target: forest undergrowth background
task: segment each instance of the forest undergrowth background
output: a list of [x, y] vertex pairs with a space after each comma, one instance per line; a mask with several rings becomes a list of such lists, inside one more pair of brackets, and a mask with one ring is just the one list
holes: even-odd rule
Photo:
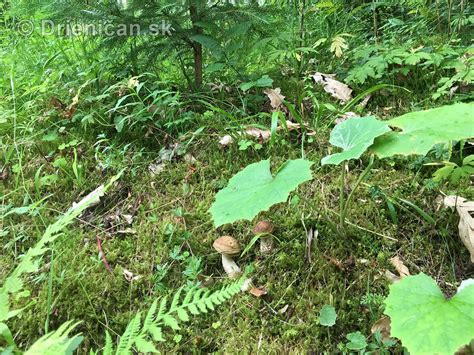
[[[331, 131], [358, 117], [377, 117], [377, 125], [401, 115], [456, 104], [469, 104], [472, 122], [473, 6], [464, 0], [342, 1], [269, 1], [264, 4], [196, 1], [0, 1], [0, 286], [0, 349], [6, 353], [72, 353], [186, 352], [218, 352], [227, 353], [322, 352], [402, 353], [404, 342], [389, 336], [384, 312], [390, 284], [401, 276], [425, 274], [434, 279], [446, 297], [455, 295], [461, 282], [474, 276], [470, 253], [459, 238], [459, 213], [443, 206], [444, 197], [455, 195], [473, 201], [473, 135], [433, 145], [425, 155], [395, 155], [379, 160], [366, 152], [377, 136], [357, 155], [336, 166], [321, 164], [326, 156], [351, 148], [335, 145]], [[286, 161], [311, 160], [311, 179], [287, 193], [289, 198], [252, 218], [218, 226], [209, 210], [232, 178], [251, 164], [270, 159], [273, 176], [283, 173]], [[243, 271], [242, 277], [229, 281], [213, 242], [225, 234], [236, 238], [245, 252], [233, 258]], [[264, 237], [252, 230], [260, 219], [272, 222], [273, 248], [268, 254], [258, 248]], [[230, 212], [252, 208], [241, 203], [228, 202]], [[88, 32], [86, 25], [93, 25], [97, 33]]]

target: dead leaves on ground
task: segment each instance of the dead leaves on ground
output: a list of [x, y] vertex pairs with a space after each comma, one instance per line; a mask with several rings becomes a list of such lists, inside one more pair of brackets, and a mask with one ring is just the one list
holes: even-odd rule
[[443, 203], [444, 207], [451, 208], [453, 211], [455, 208], [460, 218], [459, 225], [458, 224], [459, 235], [463, 243], [466, 247], [470, 254], [471, 262], [474, 263], [474, 201], [469, 201], [461, 197], [457, 196], [445, 196]]
[[388, 270], [385, 271], [385, 276], [390, 283], [395, 283], [401, 280], [402, 278], [410, 275], [409, 269], [408, 269], [398, 255], [389, 260], [397, 272], [399, 274], [397, 275]]
[[[236, 136], [240, 137], [242, 136], [256, 139], [260, 144], [266, 143], [270, 140], [272, 135], [271, 131], [253, 127], [247, 127], [244, 131], [236, 133]], [[286, 127], [279, 125], [276, 130], [279, 131], [286, 130], [289, 132], [301, 129], [301, 125], [288, 120], [284, 123]], [[226, 135], [219, 138], [219, 143], [222, 147], [226, 147], [234, 143], [234, 138], [230, 135]], [[308, 136], [317, 134], [313, 131], [309, 131], [307, 134]]]
[[353, 90], [347, 85], [335, 79], [335, 74], [326, 74], [317, 72], [312, 76], [316, 83], [322, 85], [324, 90], [328, 93], [335, 98], [339, 100], [344, 104], [352, 99], [352, 94]]
[[281, 90], [280, 88], [277, 88], [273, 89], [268, 89], [264, 90], [264, 92], [270, 100], [270, 104], [274, 110], [278, 110], [282, 104], [285, 98], [286, 97], [281, 94]]

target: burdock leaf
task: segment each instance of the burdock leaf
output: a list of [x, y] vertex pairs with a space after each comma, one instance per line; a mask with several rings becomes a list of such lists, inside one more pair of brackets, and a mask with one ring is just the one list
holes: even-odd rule
[[352, 159], [357, 159], [374, 143], [374, 139], [390, 131], [390, 129], [387, 123], [379, 120], [372, 116], [361, 118], [352, 118], [337, 125], [331, 133], [330, 139], [330, 143], [335, 146], [342, 148], [343, 152], [327, 156], [322, 159], [322, 165], [330, 164], [337, 165], [344, 161]]
[[474, 103], [458, 103], [460, 104], [448, 105], [433, 109], [409, 113], [386, 122], [392, 127], [401, 129], [401, 132], [391, 132], [376, 139], [374, 144], [370, 149], [380, 158], [384, 158], [396, 155], [409, 155], [413, 154], [426, 155], [433, 146], [439, 143], [446, 143], [453, 140], [460, 140], [474, 137]]
[[232, 177], [229, 182], [228, 186], [217, 193], [215, 201], [209, 210], [214, 221], [216, 227], [239, 220], [251, 220], [261, 212], [267, 210], [273, 205], [287, 200], [290, 192], [294, 190], [297, 186], [304, 182], [313, 179], [310, 168], [313, 163], [303, 159], [290, 160], [281, 166], [275, 176], [272, 176], [270, 169], [270, 160], [264, 160], [250, 165]]
[[390, 293], [385, 301], [386, 307], [385, 312], [391, 319], [391, 335], [400, 339], [412, 355], [421, 354], [453, 354], [461, 347], [469, 343], [474, 337], [474, 283], [463, 288], [454, 296], [450, 299], [446, 299], [434, 280], [423, 273], [415, 276], [407, 276], [397, 283], [390, 286]]

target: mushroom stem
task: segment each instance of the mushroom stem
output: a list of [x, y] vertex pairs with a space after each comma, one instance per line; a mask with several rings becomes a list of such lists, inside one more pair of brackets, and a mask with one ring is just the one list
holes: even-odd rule
[[273, 249], [273, 240], [272, 235], [268, 234], [260, 237], [260, 252], [263, 254], [269, 254]]
[[223, 267], [225, 271], [230, 278], [234, 278], [240, 276], [241, 272], [241, 270], [239, 267], [231, 257], [225, 254], [222, 254], [222, 261]]

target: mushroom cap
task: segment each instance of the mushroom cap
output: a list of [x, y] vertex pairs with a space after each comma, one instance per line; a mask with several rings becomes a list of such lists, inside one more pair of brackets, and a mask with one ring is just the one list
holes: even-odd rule
[[221, 254], [225, 254], [231, 256], [237, 255], [240, 254], [241, 248], [239, 242], [234, 238], [230, 236], [223, 236], [214, 241], [213, 246], [215, 250]]
[[257, 235], [260, 234], [270, 234], [272, 233], [274, 229], [273, 224], [269, 221], [264, 220], [259, 222], [254, 226], [253, 233]]

